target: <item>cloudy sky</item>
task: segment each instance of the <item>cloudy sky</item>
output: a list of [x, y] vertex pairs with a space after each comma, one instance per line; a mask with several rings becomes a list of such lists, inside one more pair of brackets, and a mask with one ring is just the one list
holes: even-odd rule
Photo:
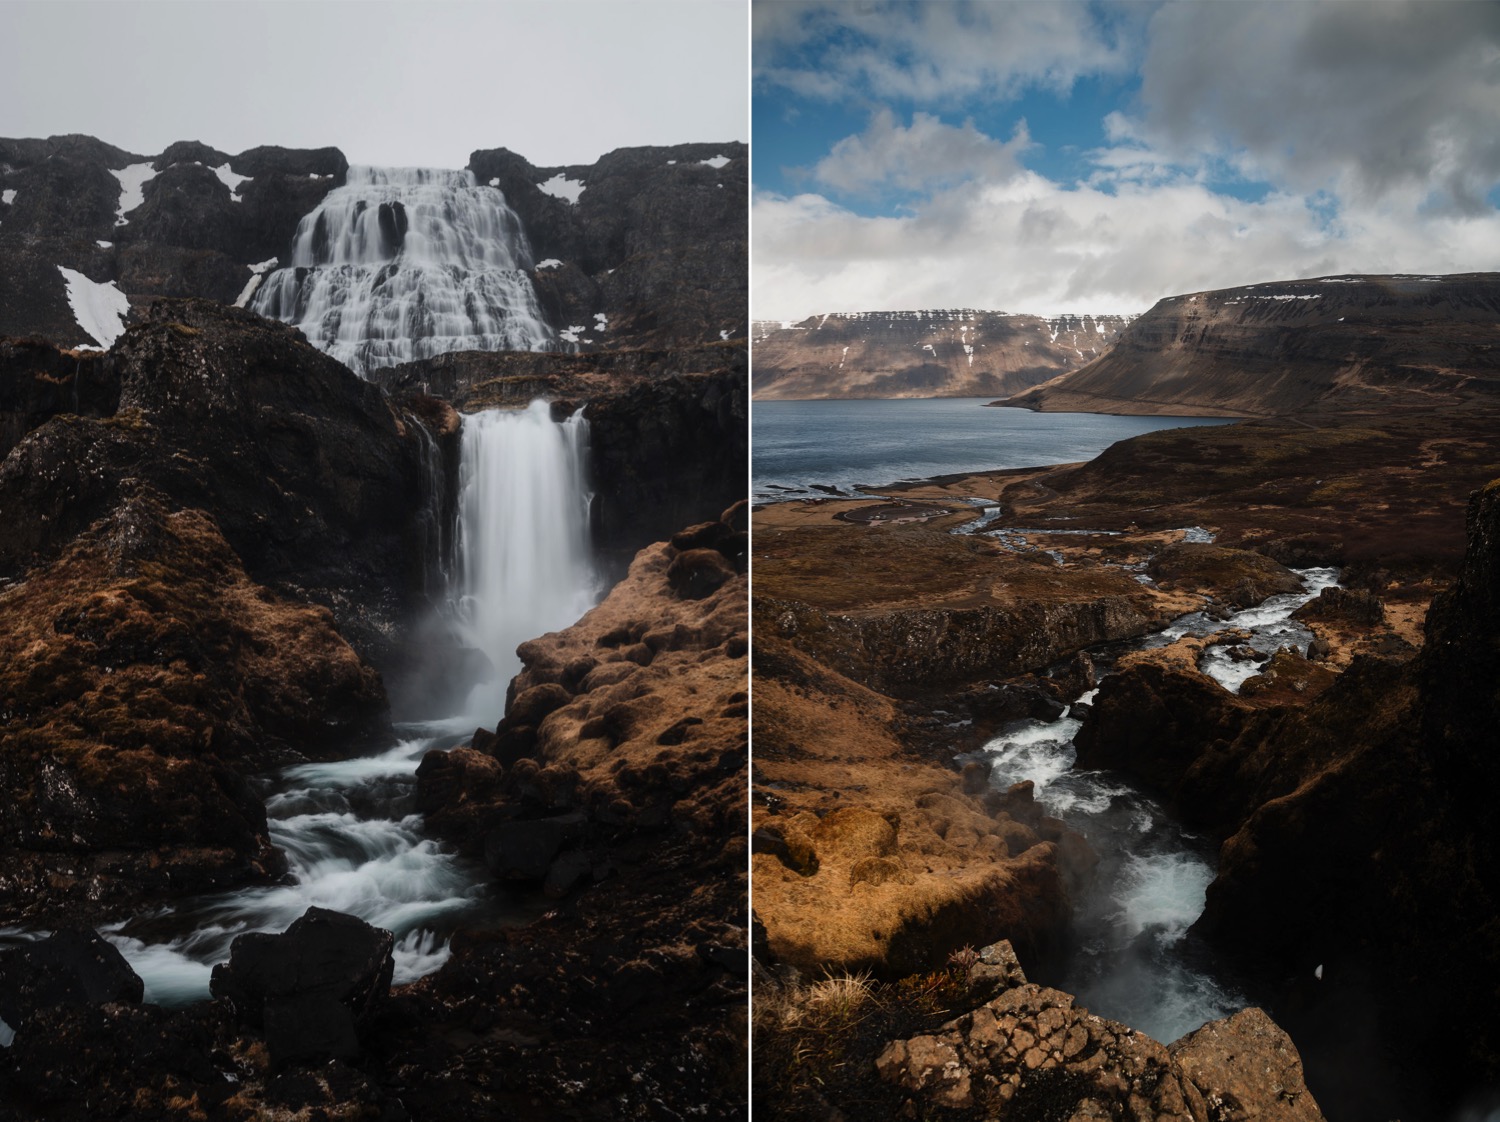
[[1273, 280], [1351, 272], [1450, 272], [1500, 269], [1500, 4], [1419, 0], [1282, 3], [814, 3], [756, 0], [752, 30], [754, 143], [753, 315], [790, 320], [822, 312], [967, 306], [1017, 312], [1142, 312], [1164, 295]]
[[338, 146], [354, 163], [462, 167], [475, 148], [508, 147], [540, 166], [587, 163], [617, 146], [748, 140], [748, 19], [745, 0], [348, 0], [292, 3], [285, 0], [102, 0], [0, 0], [0, 137], [33, 137], [75, 132], [91, 134], [138, 154], [155, 155], [176, 139], [198, 139], [231, 154], [265, 143], [293, 147]]

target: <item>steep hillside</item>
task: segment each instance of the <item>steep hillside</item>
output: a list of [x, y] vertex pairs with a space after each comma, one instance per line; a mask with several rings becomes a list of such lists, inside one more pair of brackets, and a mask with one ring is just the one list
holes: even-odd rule
[[1005, 402], [1043, 411], [1252, 416], [1307, 412], [1385, 412], [1391, 409], [1500, 400], [1500, 273], [1445, 276], [1344, 276], [1266, 284], [1166, 298], [1128, 326], [1112, 349], [1088, 365]]
[[754, 397], [761, 400], [953, 397], [1017, 393], [1104, 354], [1130, 317], [1065, 315], [1051, 318], [964, 309], [932, 311], [873, 312], [816, 316], [795, 324], [757, 323], [753, 379]]

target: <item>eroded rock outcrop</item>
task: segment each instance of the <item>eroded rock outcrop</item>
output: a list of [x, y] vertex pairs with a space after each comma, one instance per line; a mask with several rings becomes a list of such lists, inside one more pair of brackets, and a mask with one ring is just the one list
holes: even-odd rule
[[285, 600], [250, 579], [211, 516], [198, 510], [174, 510], [160, 494], [138, 486], [119, 506], [63, 550], [61, 557], [0, 592], [0, 783], [7, 806], [0, 860], [0, 911], [12, 920], [104, 910], [148, 896], [225, 886], [281, 872], [282, 859], [269, 842], [264, 809], [245, 777], [274, 763], [307, 755], [334, 756], [354, 750], [384, 726], [384, 694], [378, 677], [340, 637], [327, 610]]
[[912, 1094], [913, 1101], [954, 1110], [976, 1110], [997, 1122], [1043, 1117], [1071, 1122], [1118, 1119], [1146, 1122], [1223, 1122], [1230, 1119], [1287, 1122], [1321, 1122], [1323, 1116], [1302, 1078], [1301, 1060], [1289, 1038], [1260, 1009], [1247, 1009], [1224, 1021], [1213, 1022], [1167, 1048], [1141, 1033], [1076, 1006], [1071, 995], [1029, 983], [1017, 986], [930, 1034], [892, 1042], [875, 1061], [880, 1076]]
[[[560, 902], [556, 910], [527, 928], [462, 936], [445, 968], [413, 986], [406, 999], [421, 1013], [383, 1045], [389, 1063], [410, 1081], [403, 1099], [413, 1111], [446, 1114], [456, 1100], [530, 1116], [534, 1102], [567, 1103], [573, 1115], [653, 1113], [664, 1102], [683, 1112], [729, 1117], [743, 1111], [746, 975], [744, 814], [748, 740], [747, 596], [743, 554], [720, 554], [733, 574], [703, 597], [683, 596], [667, 574], [681, 552], [665, 541], [640, 552], [624, 581], [574, 626], [521, 645], [523, 667], [497, 732], [476, 734], [472, 748], [428, 754], [420, 768], [418, 798], [430, 824], [476, 855], [488, 853], [499, 875], [541, 887]], [[419, 1073], [405, 1056], [415, 1049], [425, 1056]]]
[[81, 365], [75, 379], [106, 378], [118, 386], [117, 409], [108, 416], [52, 415], [18, 442], [0, 466], [0, 575], [13, 577], [54, 557], [82, 530], [114, 509], [136, 484], [148, 484], [174, 506], [208, 511], [253, 579], [332, 609], [341, 629], [365, 653], [379, 659], [389, 652], [396, 626], [421, 588], [427, 558], [416, 515], [433, 497], [424, 492], [423, 444], [414, 419], [394, 409], [381, 391], [306, 344], [297, 332], [251, 314], [203, 301], [162, 301], [104, 357], [102, 373]]

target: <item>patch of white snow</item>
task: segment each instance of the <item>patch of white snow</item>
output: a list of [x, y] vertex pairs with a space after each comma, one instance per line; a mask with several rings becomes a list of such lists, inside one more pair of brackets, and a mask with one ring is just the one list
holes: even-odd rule
[[82, 274], [59, 265], [58, 269], [66, 283], [68, 301], [79, 326], [103, 348], [108, 349], [124, 331], [124, 320], [129, 312], [129, 299], [111, 282], [94, 282]]
[[96, 245], [101, 248], [107, 249], [112, 248], [113, 244], [111, 241], [97, 240]]
[[608, 323], [607, 316], [603, 313], [596, 313], [594, 317], [596, 321], [596, 328], [600, 331], [604, 331], [608, 329]]
[[717, 170], [725, 166], [730, 162], [729, 158], [721, 155], [718, 155], [710, 159], [699, 161], [699, 163], [709, 166]]
[[230, 164], [227, 162], [222, 165], [211, 169], [218, 178], [229, 188], [231, 200], [235, 202], [241, 202], [242, 200], [237, 191], [240, 184], [252, 181], [252, 177], [240, 175], [231, 170]]
[[562, 263], [559, 259], [549, 258], [537, 263], [534, 269], [538, 270], [561, 267]]
[[252, 275], [235, 302], [235, 307], [246, 307], [250, 299], [257, 290], [267, 272], [278, 264], [278, 258], [274, 257], [260, 263], [249, 265]]
[[0, 193], [0, 201], [7, 205], [11, 205], [14, 201], [17, 195], [17, 189], [7, 189]]
[[126, 214], [144, 203], [143, 186], [157, 175], [150, 163], [128, 165], [125, 169], [111, 169], [111, 174], [121, 183], [121, 193], [117, 212], [116, 227], [128, 224]]

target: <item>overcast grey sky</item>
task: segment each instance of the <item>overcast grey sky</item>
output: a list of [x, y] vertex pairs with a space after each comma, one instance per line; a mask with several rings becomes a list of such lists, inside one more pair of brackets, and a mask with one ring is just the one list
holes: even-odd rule
[[83, 132], [142, 155], [155, 155], [176, 139], [200, 140], [230, 154], [263, 144], [297, 147], [338, 146], [353, 163], [462, 167], [476, 148], [508, 147], [540, 166], [586, 163], [619, 146], [748, 140], [748, 14], [745, 0], [225, 0], [0, 0], [0, 136], [31, 137]]

